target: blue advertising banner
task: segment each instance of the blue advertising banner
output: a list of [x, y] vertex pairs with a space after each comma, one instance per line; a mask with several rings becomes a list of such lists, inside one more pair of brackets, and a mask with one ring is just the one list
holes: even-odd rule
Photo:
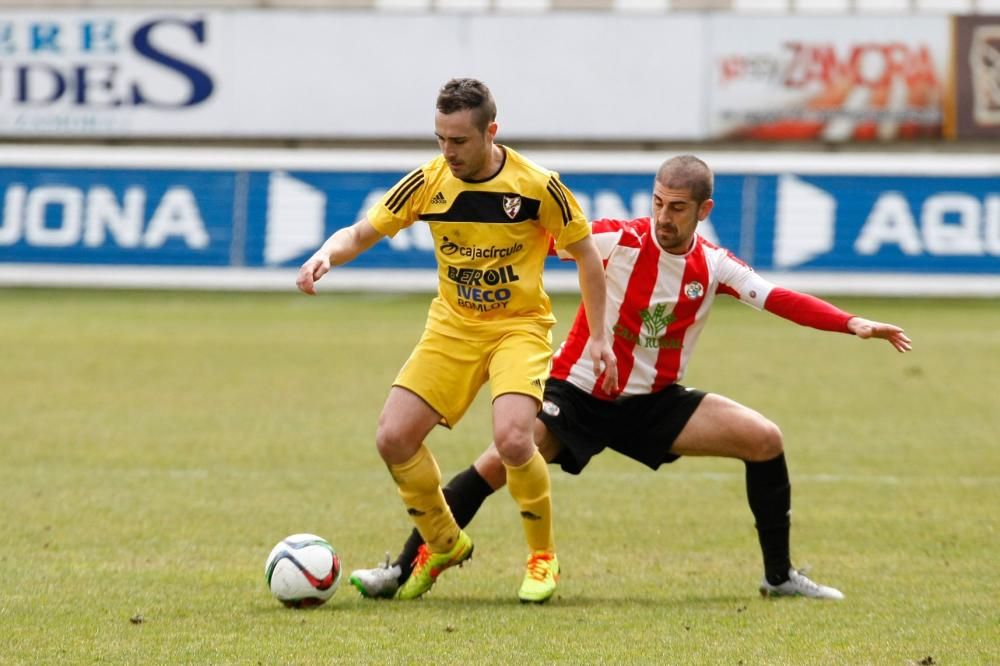
[[831, 271], [913, 273], [1000, 273], [1000, 179], [993, 177], [939, 177], [921, 176], [899, 177], [854, 175], [844, 176], [803, 176], [786, 174], [758, 178], [754, 262], [759, 270]]
[[0, 181], [3, 185], [3, 213], [0, 228], [0, 260], [12, 262], [202, 266], [229, 266], [232, 240], [235, 172], [40, 168], [35, 169], [0, 168]]
[[[36, 264], [197, 268], [294, 269], [336, 229], [352, 224], [407, 171], [403, 169], [276, 169], [0, 166], [0, 264]], [[699, 229], [710, 240], [726, 247], [760, 270], [794, 274], [949, 274], [1000, 276], [1000, 178], [986, 176], [878, 175], [859, 173], [820, 174], [790, 171], [718, 172], [713, 215]], [[648, 216], [653, 173], [562, 169], [561, 176], [591, 218]], [[357, 269], [431, 269], [435, 266], [433, 240], [426, 226], [418, 223], [375, 246], [350, 265]], [[572, 270], [555, 261], [554, 270]]]

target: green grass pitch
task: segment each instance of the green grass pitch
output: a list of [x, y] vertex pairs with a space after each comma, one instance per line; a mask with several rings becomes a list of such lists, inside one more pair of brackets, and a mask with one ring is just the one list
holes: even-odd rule
[[[520, 605], [515, 597], [526, 553], [514, 504], [505, 490], [489, 500], [469, 530], [477, 545], [471, 564], [445, 574], [427, 598], [411, 603], [362, 600], [346, 582], [327, 605], [311, 611], [290, 611], [271, 598], [263, 583], [263, 561], [274, 543], [291, 532], [315, 532], [332, 541], [348, 570], [372, 565], [406, 535], [410, 525], [373, 443], [375, 424], [389, 384], [422, 330], [429, 296], [248, 294], [13, 289], [0, 293], [0, 663], [482, 664], [986, 664], [1000, 661], [1000, 305], [996, 300], [830, 299], [847, 310], [904, 326], [916, 350], [900, 356], [886, 343], [811, 331], [720, 297], [684, 383], [728, 395], [772, 417], [784, 431], [793, 485], [793, 559], [848, 596], [842, 603], [760, 599], [755, 588], [762, 571], [739, 461], [685, 459], [656, 473], [607, 453], [577, 479], [552, 468], [562, 582], [554, 600], [542, 607]], [[470, 463], [490, 439], [485, 392], [455, 430], [435, 432], [429, 441], [447, 478]], [[556, 298], [559, 342], [573, 316], [574, 297]]]

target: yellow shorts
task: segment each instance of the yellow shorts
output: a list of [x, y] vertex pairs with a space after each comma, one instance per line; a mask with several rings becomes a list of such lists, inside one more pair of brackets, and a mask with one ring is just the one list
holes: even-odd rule
[[473, 401], [484, 383], [489, 379], [492, 399], [507, 393], [526, 394], [536, 399], [540, 404], [552, 354], [551, 335], [524, 331], [512, 331], [495, 340], [481, 341], [459, 339], [427, 329], [392, 384], [408, 389], [419, 396], [441, 415], [441, 423], [450, 428], [459, 421]]

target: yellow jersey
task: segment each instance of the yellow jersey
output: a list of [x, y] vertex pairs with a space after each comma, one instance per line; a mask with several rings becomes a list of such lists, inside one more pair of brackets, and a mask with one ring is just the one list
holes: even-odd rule
[[555, 321], [548, 296], [543, 289], [542, 272], [552, 236], [559, 250], [590, 235], [590, 227], [572, 193], [561, 184], [556, 173], [543, 168], [503, 145], [504, 163], [493, 177], [480, 181], [466, 181], [453, 176], [443, 156], [439, 156], [406, 175], [367, 212], [367, 220], [382, 234], [390, 236], [420, 220], [429, 225], [434, 241], [439, 281], [438, 294], [430, 306], [427, 327], [447, 335], [479, 340], [493, 339], [511, 330], [533, 330], [547, 333]]

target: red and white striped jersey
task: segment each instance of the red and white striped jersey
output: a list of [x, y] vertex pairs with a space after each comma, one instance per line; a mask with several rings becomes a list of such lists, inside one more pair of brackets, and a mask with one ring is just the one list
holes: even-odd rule
[[[849, 315], [818, 299], [779, 288], [754, 272], [752, 268], [729, 252], [697, 235], [690, 251], [682, 255], [668, 253], [658, 245], [648, 217], [629, 221], [599, 220], [592, 223], [592, 230], [605, 264], [607, 285], [606, 326], [613, 336], [612, 344], [618, 363], [620, 395], [625, 396], [656, 392], [681, 379], [717, 293], [728, 294], [757, 309], [763, 309], [772, 291], [782, 292], [780, 316], [828, 330], [845, 330]], [[594, 377], [590, 355], [590, 331], [582, 305], [566, 339], [554, 356], [551, 376], [567, 381], [598, 398], [614, 399], [599, 388], [602, 378]]]

